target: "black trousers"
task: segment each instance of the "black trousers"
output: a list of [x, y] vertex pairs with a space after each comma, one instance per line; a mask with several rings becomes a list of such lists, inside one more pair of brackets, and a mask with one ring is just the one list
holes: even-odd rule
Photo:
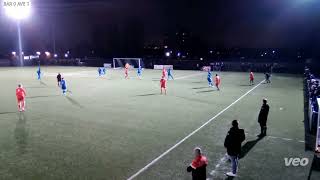
[[261, 133], [260, 134], [265, 136], [266, 134], [267, 128], [266, 124], [262, 123], [260, 123]]

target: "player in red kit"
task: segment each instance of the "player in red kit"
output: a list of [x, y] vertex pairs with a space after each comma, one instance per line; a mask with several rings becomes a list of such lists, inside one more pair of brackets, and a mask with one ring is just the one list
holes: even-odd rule
[[221, 81], [220, 76], [217, 75], [219, 74], [216, 74], [215, 79], [215, 84], [217, 88], [217, 90], [221, 90], [219, 88]]
[[250, 81], [250, 85], [253, 85], [254, 83], [254, 76], [253, 72], [250, 72], [250, 78], [249, 76]]
[[18, 86], [18, 88], [16, 88], [16, 94], [18, 105], [18, 109], [21, 113], [21, 111], [25, 111], [25, 100], [26, 92], [20, 83]]
[[128, 74], [129, 66], [130, 66], [127, 62], [125, 65], [125, 79], [128, 79], [129, 78]]
[[160, 81], [161, 90], [161, 94], [163, 94], [163, 89], [164, 91], [165, 96], [166, 94], [166, 81], [165, 77], [162, 77]]
[[163, 66], [162, 73], [162, 78], [165, 78], [166, 76], [166, 70]]

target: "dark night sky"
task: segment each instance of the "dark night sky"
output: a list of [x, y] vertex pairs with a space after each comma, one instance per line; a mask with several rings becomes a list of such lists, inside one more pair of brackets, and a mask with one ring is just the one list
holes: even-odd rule
[[[104, 0], [33, 0], [33, 13], [31, 17], [23, 22], [23, 39], [34, 49], [44, 50], [50, 47], [52, 40], [52, 27], [55, 27], [56, 38], [58, 49], [72, 48], [80, 43], [92, 44], [93, 30], [96, 27], [116, 25], [121, 27], [132, 20], [139, 22], [139, 26], [143, 26], [144, 38], [145, 42], [157, 42], [161, 39], [165, 33], [174, 33], [180, 28], [186, 29], [207, 42], [212, 46], [222, 45], [229, 47], [290, 47], [320, 47], [320, 1], [316, 0]], [[16, 25], [2, 13], [0, 13], [0, 52], [9, 51], [15, 47], [16, 35]]]

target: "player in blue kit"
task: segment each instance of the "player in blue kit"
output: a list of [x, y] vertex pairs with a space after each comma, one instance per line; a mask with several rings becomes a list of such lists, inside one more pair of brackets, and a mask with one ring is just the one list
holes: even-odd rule
[[207, 80], [210, 88], [211, 87], [213, 86], [212, 79], [212, 74], [210, 70], [208, 70]]
[[140, 65], [139, 68], [137, 70], [137, 75], [139, 79], [141, 79], [142, 73], [142, 67]]
[[102, 74], [105, 75], [106, 75], [106, 68], [104, 66], [102, 69]]
[[39, 65], [37, 72], [37, 79], [40, 80], [41, 80], [41, 70]]
[[64, 78], [62, 78], [61, 83], [61, 88], [64, 96], [65, 94], [66, 96], [67, 88], [66, 82]]
[[98, 71], [99, 78], [102, 74], [102, 70], [99, 66]]
[[167, 71], [168, 79], [169, 81], [170, 77], [173, 81], [174, 79], [172, 73], [172, 71], [170, 67]]

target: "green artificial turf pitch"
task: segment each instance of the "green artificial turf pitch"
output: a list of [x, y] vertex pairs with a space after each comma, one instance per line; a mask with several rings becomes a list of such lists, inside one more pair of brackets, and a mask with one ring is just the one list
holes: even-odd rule
[[[130, 71], [130, 79], [125, 80], [123, 70], [107, 70], [107, 76], [97, 78], [97, 68], [77, 67], [42, 67], [43, 77], [41, 81], [36, 80], [36, 67], [24, 68], [0, 68], [0, 179], [29, 180], [110, 180], [127, 179], [160, 155], [224, 109], [255, 86], [249, 86], [249, 73], [221, 72], [221, 91], [208, 87], [205, 72], [195, 71], [172, 71], [176, 80], [168, 82], [167, 95], [160, 95], [159, 79], [162, 71], [152, 70], [144, 70], [142, 80], [137, 79], [135, 71]], [[224, 173], [230, 171], [230, 163], [223, 158], [226, 151], [222, 144], [233, 119], [239, 119], [240, 127], [245, 129], [247, 139], [243, 144], [245, 154], [240, 160], [238, 179], [248, 180], [295, 179], [299, 180], [307, 178], [312, 160], [312, 154], [304, 151], [303, 104], [302, 76], [283, 74], [273, 74], [271, 84], [261, 84], [185, 141], [161, 158], [135, 178], [148, 180], [157, 179], [170, 180], [191, 179], [191, 175], [185, 171], [193, 156], [193, 147], [200, 146], [209, 161], [207, 171], [209, 179], [226, 179]], [[255, 140], [259, 130], [257, 118], [261, 105], [261, 101], [264, 97], [268, 98], [270, 106], [268, 126], [268, 136], [259, 141]], [[27, 91], [26, 113], [17, 113], [15, 90], [18, 83], [22, 83]], [[286, 167], [283, 159], [287, 157], [306, 157], [311, 160], [306, 167]], [[57, 86], [55, 77], [59, 71], [65, 77], [69, 91], [66, 97]], [[264, 79], [264, 74], [255, 73], [256, 85]]]

